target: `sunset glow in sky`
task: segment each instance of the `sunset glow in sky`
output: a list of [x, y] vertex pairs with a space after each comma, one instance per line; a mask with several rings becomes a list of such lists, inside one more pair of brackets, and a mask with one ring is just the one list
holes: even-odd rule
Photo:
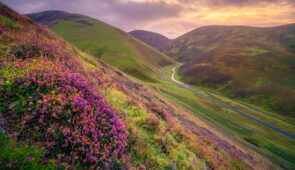
[[264, 27], [269, 26], [275, 26], [284, 24], [295, 23], [295, 0], [0, 0], [20, 13], [30, 13], [48, 10], [61, 10], [73, 13], [78, 13], [87, 15], [103, 21], [126, 31], [140, 29], [152, 31], [160, 33], [170, 38], [174, 38], [191, 30], [201, 26], [210, 25], [243, 25]]

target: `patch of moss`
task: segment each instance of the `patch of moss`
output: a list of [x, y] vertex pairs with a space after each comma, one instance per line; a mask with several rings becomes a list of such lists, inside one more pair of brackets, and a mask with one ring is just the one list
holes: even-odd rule
[[1, 149], [0, 156], [0, 169], [6, 169], [10, 168], [15, 169], [58, 169], [53, 165], [57, 164], [55, 160], [47, 160], [43, 159], [44, 154], [42, 148], [27, 145], [25, 142], [18, 142], [15, 140], [6, 136], [4, 132], [0, 132], [0, 151]]
[[248, 47], [250, 48], [246, 48], [243, 50], [245, 51], [240, 54], [242, 55], [253, 56], [257, 56], [265, 54], [271, 51], [268, 51], [270, 50], [254, 47]]
[[20, 28], [15, 22], [8, 18], [2, 15], [0, 15], [0, 25], [3, 25], [10, 29], [16, 29]]

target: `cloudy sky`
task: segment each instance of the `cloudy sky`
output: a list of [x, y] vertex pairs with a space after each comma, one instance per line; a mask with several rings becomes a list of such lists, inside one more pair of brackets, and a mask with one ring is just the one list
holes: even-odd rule
[[243, 25], [265, 27], [291, 23], [295, 23], [295, 0], [0, 0], [0, 1], [21, 13], [30, 13], [48, 10], [61, 10], [73, 13], [78, 13], [87, 15], [103, 21], [126, 31], [141, 29], [157, 32], [172, 38], [174, 38], [195, 28], [207, 25]]

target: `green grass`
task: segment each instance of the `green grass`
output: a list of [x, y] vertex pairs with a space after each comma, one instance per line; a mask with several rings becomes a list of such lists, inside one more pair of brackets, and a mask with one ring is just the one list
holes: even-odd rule
[[[168, 132], [164, 135], [163, 134], [169, 126], [165, 121], [156, 118], [159, 124], [155, 129], [150, 129], [151, 124], [146, 124], [148, 119], [156, 116], [152, 113], [149, 113], [135, 106], [129, 105], [127, 101], [127, 96], [121, 92], [115, 89], [110, 88], [103, 91], [109, 104], [119, 112], [126, 113], [126, 118], [129, 133], [129, 141], [131, 142], [131, 146], [128, 152], [131, 154], [134, 162], [133, 162], [138, 168], [141, 165], [151, 168], [161, 168], [176, 167], [180, 169], [187, 168], [187, 167], [194, 168], [205, 168], [206, 166], [205, 162], [199, 157], [197, 153], [193, 152], [192, 145], [189, 140], [184, 137], [182, 138], [176, 137], [180, 134], [176, 130], [172, 130]], [[167, 148], [170, 154], [165, 154], [163, 151], [163, 147]], [[190, 163], [194, 160], [198, 163], [190, 167]]]
[[[1, 131], [0, 134], [0, 169], [9, 169], [8, 165], [9, 166], [14, 169], [30, 169], [34, 170], [41, 169], [58, 169], [53, 165], [57, 164], [55, 160], [50, 160], [46, 163], [40, 164], [41, 163], [39, 161], [43, 158], [44, 154], [42, 148], [31, 146], [24, 142], [16, 142], [16, 140], [8, 137]], [[31, 156], [32, 160], [29, 159]]]
[[[171, 83], [163, 81], [161, 84], [149, 84], [151, 88], [167, 98], [172, 102], [177, 104], [193, 112], [198, 116], [205, 118], [208, 121], [222, 129], [239, 138], [244, 140], [258, 149], [259, 151], [268, 155], [287, 167], [291, 168], [295, 167], [295, 144], [294, 140], [262, 125], [256, 122], [230, 110], [222, 107], [188, 91], [182, 89]], [[272, 118], [250, 110], [240, 104], [219, 96], [206, 93], [202, 91], [197, 91], [203, 94], [222, 102], [246, 113], [286, 131], [293, 134], [295, 130], [294, 124], [281, 120]], [[171, 77], [171, 69], [174, 67], [166, 67], [165, 69], [167, 79]]]
[[[125, 94], [122, 91], [133, 83], [120, 76], [115, 69], [102, 65], [93, 57], [79, 51], [44, 29], [32, 24], [29, 28], [15, 33], [10, 31], [6, 36], [15, 43], [37, 36], [42, 39], [61, 46], [62, 50], [71, 54], [66, 62], [71, 70], [78, 73], [76, 76], [81, 76], [88, 80], [100, 90], [103, 97], [107, 100], [106, 105], [110, 104], [116, 112], [126, 124], [129, 134], [128, 138], [127, 157], [123, 157], [121, 161], [126, 161], [127, 167], [131, 161], [131, 166], [135, 165], [143, 170], [142, 166], [152, 169], [206, 169], [212, 167], [219, 167], [227, 165], [231, 167], [228, 163], [232, 163], [238, 167], [245, 167], [244, 163], [237, 159], [229, 160], [231, 157], [222, 150], [218, 150], [210, 141], [196, 135], [187, 131], [179, 125], [177, 121], [168, 118], [168, 111], [162, 111], [162, 106], [170, 108], [169, 104], [153, 103], [152, 99], [160, 100], [155, 96], [147, 94], [147, 92], [142, 95], [132, 94], [128, 97], [129, 90], [124, 90]], [[50, 160], [48, 164], [41, 164], [40, 159], [44, 158], [43, 147], [43, 143], [30, 139], [36, 135], [29, 136], [23, 141], [19, 141], [13, 137], [10, 137], [0, 134], [0, 160], [1, 168], [10, 162], [13, 169], [58, 169], [52, 167], [51, 164], [56, 165], [56, 161]], [[0, 73], [1, 77], [0, 83], [6, 86], [11, 86], [10, 78], [24, 77], [29, 76], [29, 72], [38, 70], [42, 72], [53, 66], [38, 58], [30, 60], [24, 67], [19, 66], [29, 60], [22, 61], [19, 65], [5, 61], [5, 66], [1, 67]], [[48, 86], [39, 92], [35, 88], [26, 90], [24, 88], [20, 91], [21, 86], [18, 88], [12, 88], [13, 94], [8, 100], [12, 100], [10, 107], [17, 107], [10, 113], [14, 114], [17, 111], [26, 112], [22, 108], [35, 103], [37, 98], [33, 97], [32, 93], [39, 93], [44, 94], [52, 88]], [[25, 20], [21, 16], [11, 11], [5, 11], [11, 14], [15, 14], [15, 18], [19, 20]], [[141, 100], [147, 101], [147, 105], [149, 111], [142, 109], [146, 106], [141, 106]], [[17, 122], [16, 129], [11, 124], [7, 128], [16, 132], [19, 127]], [[25, 96], [30, 96], [34, 102], [28, 102]], [[62, 58], [56, 58], [56, 62], [63, 60], [65, 56], [59, 56]], [[64, 163], [65, 170], [70, 165]], [[142, 52], [149, 52], [145, 47]], [[123, 89], [121, 92], [113, 88]], [[78, 164], [75, 169], [81, 169]], [[36, 128], [36, 132], [43, 133]], [[92, 150], [86, 149], [89, 154]], [[0, 47], [5, 50], [6, 54], [6, 47]], [[161, 61], [159, 64], [164, 65]], [[134, 95], [134, 99], [130, 97]], [[116, 160], [112, 163], [116, 164]], [[220, 163], [220, 160], [225, 161]], [[122, 82], [122, 84], [115, 84]], [[113, 76], [116, 76], [113, 80]], [[140, 88], [140, 86], [135, 87]]]
[[185, 61], [184, 66], [180, 68], [181, 80], [187, 83], [213, 89], [228, 96], [233, 96], [237, 99], [262, 107], [266, 110], [286, 115], [295, 119], [295, 106], [291, 101], [295, 100], [294, 82], [295, 78], [294, 65], [294, 58], [295, 54], [293, 49], [294, 43], [292, 36], [294, 38], [295, 24], [291, 24], [283, 26], [271, 28], [259, 28], [239, 26], [210, 26], [198, 28], [172, 41], [163, 51], [178, 61]]
[[17, 26], [15, 22], [8, 18], [2, 15], [0, 15], [0, 24], [5, 26], [11, 29], [17, 29], [20, 27], [18, 26]]
[[253, 47], [248, 47], [250, 48], [245, 48], [245, 52], [241, 53], [243, 55], [256, 56], [265, 54], [269, 52], [270, 51], [265, 49]]
[[[158, 74], [161, 70], [162, 66], [171, 63], [169, 59], [166, 60], [161, 54], [113, 28], [107, 25], [83, 16], [79, 18], [94, 24], [90, 27], [76, 22], [77, 19], [59, 21], [49, 26], [55, 32], [84, 51], [102, 59], [112, 65], [145, 82], [154, 82], [147, 84], [154, 90], [179, 106], [191, 111], [223, 130], [241, 139], [243, 139], [264, 153], [279, 161], [287, 167], [295, 168], [294, 161], [295, 149], [294, 141], [255, 122], [217, 105], [185, 90], [179, 88], [173, 84], [160, 80]], [[188, 166], [192, 159], [196, 159], [198, 163], [194, 168], [205, 168], [204, 160], [194, 151], [190, 147], [193, 142], [179, 139], [176, 135], [177, 131], [173, 131], [164, 137], [160, 134], [168, 127], [168, 123], [162, 120], [158, 120], [159, 126], [159, 131], [152, 131], [146, 128], [148, 119], [155, 115], [132, 105], [127, 103], [127, 96], [119, 91], [112, 89], [106, 89], [104, 93], [108, 102], [118, 113], [122, 113], [122, 117], [126, 116], [126, 121], [130, 134], [129, 138], [131, 149], [128, 151], [138, 168], [142, 165], [153, 168], [173, 168], [173, 163], [178, 169], [183, 169]], [[293, 131], [294, 126], [287, 123], [263, 117], [260, 118], [284, 129]], [[163, 145], [169, 148], [171, 154], [166, 154], [162, 152], [163, 142], [169, 140], [173, 143], [173, 147]], [[247, 109], [220, 97], [215, 97], [246, 112]], [[84, 61], [93, 66], [87, 58], [83, 58]], [[252, 114], [256, 116], [261, 116], [253, 112]]]
[[[214, 99], [230, 106], [236, 109], [240, 110], [244, 110], [248, 114], [266, 122], [282, 129], [290, 133], [292, 133], [295, 128], [295, 120], [291, 118], [281, 115], [277, 113], [267, 111], [262, 109], [263, 108], [255, 107], [247, 102], [239, 101], [235, 101], [228, 98], [224, 97], [213, 90], [211, 89], [207, 89], [201, 90], [193, 89], [194, 90], [204, 95]], [[276, 117], [277, 118], [270, 117], [263, 114], [257, 112], [243, 105], [243, 104], [247, 105], [263, 112], [272, 116]], [[172, 74], [172, 68], [175, 66], [171, 66], [166, 68], [166, 74], [167, 76]], [[270, 102], [273, 98], [272, 93], [268, 95], [264, 96], [266, 101]], [[180, 80], [181, 75], [180, 77], [177, 73], [175, 76], [176, 80]], [[180, 67], [180, 63], [179, 65], [176, 65], [176, 67]], [[197, 87], [201, 89], [203, 88]]]
[[[174, 63], [172, 59], [132, 37], [122, 31], [104, 23], [82, 15], [73, 15], [75, 18], [64, 20], [60, 20], [49, 25], [50, 29], [71, 43], [75, 45], [80, 49], [85, 52], [99, 58], [122, 71], [144, 81], [155, 82], [159, 79], [158, 74], [161, 68], [166, 65]], [[82, 20], [91, 24], [87, 25], [78, 22]]]

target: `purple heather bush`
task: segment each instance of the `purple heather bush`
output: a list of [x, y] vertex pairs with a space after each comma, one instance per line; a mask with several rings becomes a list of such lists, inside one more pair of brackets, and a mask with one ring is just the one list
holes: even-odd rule
[[[127, 140], [127, 131], [124, 125], [114, 111], [112, 111], [97, 90], [92, 84], [77, 73], [73, 72], [60, 63], [49, 61], [40, 57], [39, 59], [26, 59], [20, 63], [16, 62], [13, 65], [19, 69], [26, 68], [28, 64], [36, 61], [41, 62], [41, 66], [28, 69], [28, 71], [23, 75], [4, 80], [5, 83], [0, 84], [0, 104], [5, 117], [13, 122], [13, 129], [18, 132], [17, 136], [19, 140], [23, 140], [32, 141], [39, 144], [45, 148], [47, 158], [57, 159], [60, 164], [65, 163], [70, 165], [75, 164], [84, 165], [90, 167], [103, 167], [113, 160], [123, 156]], [[23, 54], [26, 55], [31, 52], [24, 51]], [[24, 59], [29, 57], [25, 56]]]
[[69, 54], [65, 52], [65, 51], [55, 44], [47, 42], [39, 38], [35, 37], [31, 37], [30, 39], [24, 40], [13, 46], [12, 50], [14, 55], [18, 58], [23, 59], [34, 58], [42, 56], [48, 59], [55, 59], [62, 56], [64, 58], [66, 58]]

